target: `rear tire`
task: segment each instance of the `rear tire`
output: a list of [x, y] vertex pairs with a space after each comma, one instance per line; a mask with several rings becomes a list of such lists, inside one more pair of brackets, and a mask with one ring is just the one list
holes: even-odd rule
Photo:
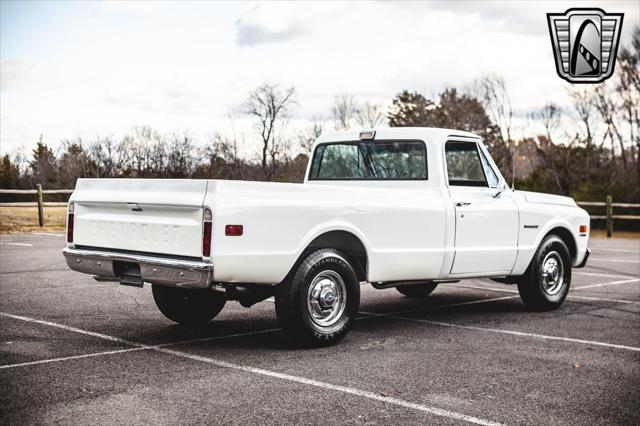
[[563, 240], [555, 235], [548, 235], [541, 243], [525, 273], [518, 283], [518, 288], [521, 299], [528, 309], [534, 311], [547, 311], [555, 309], [562, 305], [569, 291], [571, 280], [571, 259], [569, 251]]
[[153, 285], [152, 290], [154, 301], [161, 312], [169, 319], [177, 323], [190, 326], [204, 325], [220, 313], [226, 302], [224, 295], [213, 291], [209, 289], [186, 289], [182, 288]]
[[320, 249], [310, 254], [298, 267], [293, 276], [277, 286], [275, 302], [276, 312], [279, 323], [285, 333], [296, 345], [316, 347], [335, 344], [345, 336], [350, 328], [358, 311], [360, 299], [360, 286], [355, 271], [341, 252], [331, 249]]
[[430, 295], [434, 291], [438, 283], [426, 282], [424, 284], [402, 285], [396, 286], [396, 290], [405, 296], [411, 298], [424, 298]]

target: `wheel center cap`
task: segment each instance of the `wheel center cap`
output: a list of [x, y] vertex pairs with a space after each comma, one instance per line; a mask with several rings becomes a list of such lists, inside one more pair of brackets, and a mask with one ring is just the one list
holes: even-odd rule
[[335, 303], [336, 297], [335, 292], [331, 289], [324, 289], [321, 293], [319, 297], [319, 301], [322, 306], [326, 308], [331, 306]]

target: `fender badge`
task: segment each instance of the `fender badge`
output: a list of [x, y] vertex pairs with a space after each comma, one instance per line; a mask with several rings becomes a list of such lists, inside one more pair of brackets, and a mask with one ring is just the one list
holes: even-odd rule
[[538, 227], [538, 225], [524, 225], [524, 228], [527, 229], [537, 229]]

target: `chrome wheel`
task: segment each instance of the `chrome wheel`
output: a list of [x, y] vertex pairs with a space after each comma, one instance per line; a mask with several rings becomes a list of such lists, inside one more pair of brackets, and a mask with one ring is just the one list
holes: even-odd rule
[[559, 253], [555, 251], [551, 251], [544, 257], [541, 268], [540, 278], [543, 290], [548, 296], [553, 296], [560, 292], [564, 283], [564, 268], [562, 258]]
[[336, 271], [327, 270], [319, 273], [312, 281], [309, 287], [307, 297], [307, 307], [311, 320], [318, 326], [324, 328], [330, 327], [336, 324], [342, 315], [346, 307], [346, 286], [341, 276]]

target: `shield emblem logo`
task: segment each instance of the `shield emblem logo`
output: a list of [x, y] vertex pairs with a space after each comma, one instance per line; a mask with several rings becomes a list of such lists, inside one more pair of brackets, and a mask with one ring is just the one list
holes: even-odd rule
[[588, 8], [573, 8], [568, 10], [564, 14], [552, 13], [547, 14], [549, 30], [553, 49], [557, 72], [560, 77], [572, 83], [599, 83], [609, 78], [613, 74], [624, 13], [613, 13], [609, 14], [600, 9]]

